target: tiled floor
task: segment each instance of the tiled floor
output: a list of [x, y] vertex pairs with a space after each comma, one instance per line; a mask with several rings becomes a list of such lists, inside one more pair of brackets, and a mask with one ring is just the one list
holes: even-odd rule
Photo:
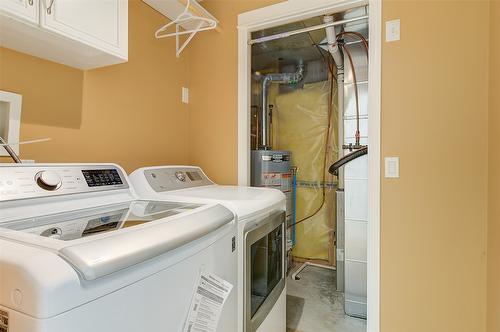
[[300, 275], [300, 280], [292, 280], [290, 272], [287, 282], [287, 332], [366, 332], [366, 321], [361, 319], [353, 318], [345, 315], [343, 308], [343, 294], [335, 291], [335, 271], [309, 266]]

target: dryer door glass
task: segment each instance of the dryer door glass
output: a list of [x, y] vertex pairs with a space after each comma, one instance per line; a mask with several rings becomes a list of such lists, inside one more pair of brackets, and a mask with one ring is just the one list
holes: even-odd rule
[[283, 272], [283, 237], [282, 226], [280, 225], [256, 242], [251, 247], [251, 263], [252, 267], [251, 274], [251, 316], [253, 317], [256, 312], [282, 278]]

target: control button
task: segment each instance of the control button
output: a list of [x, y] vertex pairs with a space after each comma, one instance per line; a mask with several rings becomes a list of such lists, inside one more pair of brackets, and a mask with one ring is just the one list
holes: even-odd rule
[[186, 180], [186, 176], [183, 172], [179, 171], [175, 173], [176, 178], [180, 181], [183, 182], [187, 181]]
[[37, 173], [35, 177], [37, 184], [43, 189], [51, 191], [56, 190], [61, 186], [62, 182], [60, 177], [56, 172], [50, 171], [42, 171], [38, 173]]
[[6, 183], [7, 185], [11, 186], [15, 183], [11, 180], [7, 180]]

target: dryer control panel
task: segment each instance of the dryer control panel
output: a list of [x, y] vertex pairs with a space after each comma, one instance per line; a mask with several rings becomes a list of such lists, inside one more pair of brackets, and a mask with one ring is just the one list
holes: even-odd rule
[[24, 165], [9, 166], [5, 165], [0, 166], [0, 201], [7, 201], [21, 199], [94, 192], [99, 191], [125, 189], [130, 188], [122, 171], [118, 166], [111, 165]]
[[157, 192], [162, 192], [189, 188], [210, 185], [214, 184], [203, 172], [199, 167], [166, 167], [161, 167], [153, 169], [148, 169], [144, 171], [144, 175], [152, 189]]

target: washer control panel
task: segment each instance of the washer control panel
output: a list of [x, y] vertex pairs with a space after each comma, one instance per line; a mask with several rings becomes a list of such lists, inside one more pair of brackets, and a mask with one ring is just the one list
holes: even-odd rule
[[200, 168], [196, 167], [161, 167], [156, 169], [148, 169], [144, 171], [144, 175], [152, 189], [157, 192], [162, 192], [189, 188], [210, 185], [214, 183], [209, 180]]
[[94, 192], [99, 191], [125, 189], [129, 187], [124, 175], [119, 167], [111, 165], [66, 165], [62, 166], [54, 165], [24, 165], [8, 166], [0, 166], [0, 201], [6, 201], [20, 199], [45, 197], [50, 196], [70, 194]]

